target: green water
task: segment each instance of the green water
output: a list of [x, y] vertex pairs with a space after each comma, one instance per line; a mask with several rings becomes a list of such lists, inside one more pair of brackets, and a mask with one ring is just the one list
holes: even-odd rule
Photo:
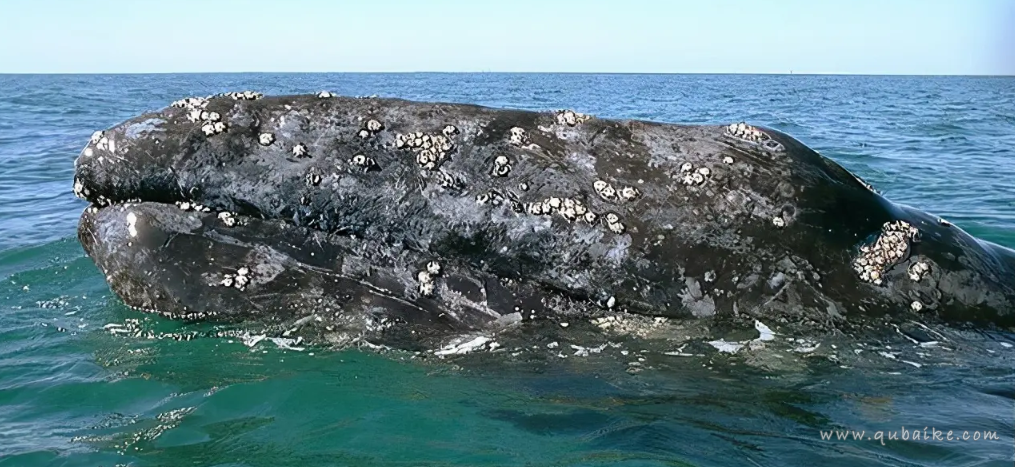
[[[78, 246], [73, 229], [84, 204], [71, 195], [73, 160], [92, 132], [184, 96], [250, 88], [271, 94], [330, 90], [351, 95], [373, 94], [540, 109], [571, 108], [604, 116], [683, 122], [749, 121], [785, 130], [861, 175], [890, 198], [941, 215], [974, 234], [1013, 247], [1015, 241], [1015, 78], [908, 78], [904, 77], [424, 74], [420, 75], [266, 75], [0, 76], [0, 466], [83, 466], [528, 465], [863, 466], [916, 465], [1011, 466], [1015, 458], [1015, 335], [938, 330], [946, 340], [941, 347], [921, 348], [905, 340], [861, 343], [828, 339], [814, 352], [796, 352], [792, 342], [762, 354], [729, 356], [707, 348], [688, 349], [690, 356], [668, 355], [682, 344], [665, 340], [591, 338], [575, 329], [533, 332], [506, 341], [503, 351], [451, 360], [420, 359], [411, 354], [306, 347], [288, 350], [282, 342], [243, 340], [242, 329], [228, 329], [230, 337], [212, 337], [222, 329], [169, 322], [126, 309], [109, 291], [101, 274]], [[998, 440], [822, 440], [821, 430], [901, 430], [995, 431]], [[605, 348], [587, 356], [570, 345]]]

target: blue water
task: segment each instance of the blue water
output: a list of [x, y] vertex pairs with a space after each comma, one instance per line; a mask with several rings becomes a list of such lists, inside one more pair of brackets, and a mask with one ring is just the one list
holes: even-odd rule
[[[689, 75], [466, 74], [193, 74], [185, 75], [0, 75], [0, 466], [53, 466], [554, 465], [672, 465], [1011, 466], [1015, 460], [1015, 351], [1011, 334], [966, 335], [946, 352], [929, 349], [918, 366], [878, 355], [898, 348], [865, 346], [875, 364], [861, 369], [816, 357], [776, 370], [726, 356], [680, 357], [648, 354], [617, 359], [574, 356], [565, 344], [561, 356], [531, 362], [488, 359], [461, 366], [418, 362], [405, 356], [312, 348], [291, 351], [263, 341], [251, 348], [236, 339], [207, 337], [186, 341], [151, 337], [179, 335], [180, 325], [127, 310], [111, 295], [101, 275], [77, 244], [74, 228], [84, 203], [71, 195], [73, 161], [91, 133], [183, 97], [250, 89], [268, 94], [316, 92], [325, 89], [348, 95], [375, 95], [543, 110], [569, 108], [599, 116], [687, 123], [725, 123], [742, 120], [783, 130], [866, 179], [888, 198], [932, 212], [985, 239], [1015, 248], [1015, 78]], [[820, 429], [901, 430], [996, 431], [999, 440], [821, 440]], [[142, 328], [141, 336], [117, 331]]]

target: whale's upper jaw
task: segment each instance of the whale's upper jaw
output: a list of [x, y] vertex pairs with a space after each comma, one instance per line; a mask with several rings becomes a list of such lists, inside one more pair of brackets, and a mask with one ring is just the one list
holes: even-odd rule
[[[160, 111], [142, 115], [93, 136], [76, 161], [74, 193], [94, 204], [82, 217], [79, 236], [88, 253], [105, 272], [113, 290], [130, 306], [185, 319], [313, 319], [356, 335], [371, 332], [436, 334], [483, 328], [520, 318], [624, 312], [680, 318], [710, 318], [751, 323], [756, 315], [816, 329], [840, 328], [873, 316], [932, 317], [1012, 324], [1012, 255], [927, 216], [892, 204], [853, 174], [780, 131], [742, 124], [699, 126], [599, 119], [569, 111], [533, 112], [466, 105], [309, 95], [268, 97], [244, 93], [179, 101]], [[910, 269], [928, 267], [915, 281]], [[430, 262], [441, 265], [440, 273], [428, 273]]]

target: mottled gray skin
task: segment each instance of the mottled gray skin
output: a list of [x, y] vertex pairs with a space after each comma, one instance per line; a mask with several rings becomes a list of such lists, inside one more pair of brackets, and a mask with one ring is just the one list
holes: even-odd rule
[[[573, 126], [556, 120], [557, 114], [399, 100], [281, 96], [252, 100], [212, 97], [205, 110], [218, 112], [228, 129], [207, 137], [185, 108], [170, 107], [129, 120], [105, 132], [106, 144], [90, 143], [76, 162], [76, 192], [94, 204], [81, 218], [79, 237], [87, 252], [106, 273], [111, 288], [130, 306], [182, 319], [290, 321], [306, 317], [350, 339], [363, 336], [414, 345], [462, 331], [492, 327], [530, 317], [590, 316], [613, 304], [613, 311], [659, 316], [752, 322], [754, 318], [816, 330], [841, 329], [885, 318], [1009, 327], [1015, 325], [1015, 252], [974, 238], [933, 216], [887, 201], [842, 167], [781, 132], [758, 128], [770, 140], [766, 146], [731, 135], [726, 126], [695, 126], [592, 118]], [[902, 219], [920, 230], [920, 238], [876, 285], [860, 279], [852, 264], [860, 246], [871, 243], [886, 222]], [[436, 170], [424, 170], [409, 150], [396, 148], [396, 133], [440, 134], [447, 125], [455, 126], [454, 147]], [[526, 212], [525, 204], [552, 197], [577, 199], [599, 216], [594, 223]], [[416, 275], [431, 260], [443, 266], [432, 297], [421, 296]], [[602, 199], [593, 185], [600, 178], [615, 188], [635, 187], [641, 195], [628, 201]], [[218, 285], [224, 275], [249, 266], [251, 282], [244, 290]], [[684, 184], [683, 164], [710, 170], [702, 183]], [[491, 174], [501, 154], [511, 161], [506, 177]], [[606, 213], [615, 213], [625, 228], [618, 234], [604, 223]], [[906, 270], [918, 261], [931, 268], [917, 281]], [[199, 203], [212, 212], [186, 212], [172, 203]], [[477, 204], [477, 194], [500, 193], [501, 203]], [[242, 225], [229, 227], [215, 215], [230, 211]], [[512, 145], [511, 128], [523, 128], [528, 139]], [[360, 135], [371, 118], [383, 124], [382, 130]], [[377, 163], [367, 169], [352, 162], [359, 153]], [[136, 237], [128, 234], [127, 212], [136, 215]], [[258, 135], [271, 132], [275, 140], [261, 145]], [[306, 145], [306, 155], [294, 156], [296, 144]]]

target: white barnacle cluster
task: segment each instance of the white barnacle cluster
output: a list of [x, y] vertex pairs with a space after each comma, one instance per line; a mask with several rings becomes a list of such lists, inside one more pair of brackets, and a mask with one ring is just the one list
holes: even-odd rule
[[588, 115], [572, 111], [573, 110], [561, 110], [556, 113], [555, 119], [558, 124], [573, 127], [590, 120], [592, 117]]
[[417, 274], [418, 290], [421, 295], [429, 297], [434, 295], [436, 285], [435, 282], [435, 277], [441, 274], [442, 269], [440, 264], [435, 261], [430, 261], [426, 266], [424, 270], [420, 270]]
[[433, 276], [437, 276], [441, 273], [442, 269], [441, 265], [436, 261], [431, 261], [427, 263], [426, 268], [427, 272]]
[[723, 158], [723, 162], [728, 165], [730, 165], [734, 163], [734, 159], [730, 156], [726, 156]]
[[688, 162], [683, 164], [680, 169], [682, 176], [682, 183], [688, 186], [704, 184], [705, 182], [711, 174], [711, 170], [707, 167], [700, 167], [695, 169], [692, 164]]
[[217, 217], [228, 227], [234, 227], [238, 222], [236, 218], [231, 212], [220, 212]]
[[217, 134], [225, 132], [227, 128], [226, 123], [222, 121], [221, 115], [217, 112], [207, 110], [209, 99], [198, 97], [192, 97], [179, 100], [172, 103], [172, 107], [183, 108], [187, 110], [187, 121], [195, 123], [201, 123], [202, 132], [207, 136], [211, 136]]
[[335, 97], [335, 95], [329, 91], [323, 90], [324, 91], [320, 91], [317, 95], [317, 97], [323, 99]]
[[200, 97], [189, 97], [172, 102], [171, 106], [175, 108], [183, 108], [188, 110], [188, 111], [205, 109], [208, 104], [208, 99]]
[[550, 197], [537, 202], [527, 203], [524, 207], [525, 211], [532, 215], [548, 215], [558, 214], [569, 223], [580, 220], [584, 220], [591, 224], [595, 222], [597, 216], [593, 213], [579, 200], [571, 198]]
[[90, 195], [90, 192], [79, 179], [75, 179], [73, 187], [73, 192], [75, 196], [82, 199], [86, 199], [87, 196]]
[[610, 212], [605, 214], [604, 219], [609, 230], [614, 233], [621, 234], [625, 232], [626, 228], [621, 222], [619, 216], [615, 213]]
[[221, 285], [227, 287], [233, 287], [241, 291], [243, 291], [250, 282], [250, 270], [246, 267], [240, 267], [235, 274], [225, 274], [223, 279], [218, 283]]
[[384, 125], [379, 121], [375, 119], [370, 119], [365, 123], [364, 127], [360, 129], [358, 133], [357, 133], [359, 137], [364, 139], [376, 134], [384, 129]]
[[443, 135], [449, 138], [457, 135], [461, 132], [456, 126], [448, 124], [444, 127], [442, 131]]
[[919, 312], [923, 309], [923, 305], [922, 302], [918, 301], [913, 301], [910, 306], [911, 309], [915, 312]]
[[[94, 131], [90, 138], [90, 144], [95, 146], [97, 150], [115, 152], [115, 142], [107, 137], [104, 131]], [[84, 153], [85, 156], [91, 156], [93, 152], [91, 148], [85, 148]]]
[[298, 143], [292, 147], [292, 152], [293, 156], [298, 157], [304, 157], [308, 155], [308, 151], [307, 146], [302, 143]]
[[[197, 115], [202, 123], [202, 131], [206, 136], [210, 136], [222, 133], [227, 130], [227, 126], [225, 122], [221, 121], [221, 115], [217, 112], [200, 111]], [[193, 113], [198, 111], [191, 111], [191, 117]]]
[[514, 127], [509, 130], [509, 142], [513, 145], [521, 147], [527, 144], [529, 140], [528, 136], [525, 130], [519, 127]]
[[175, 203], [181, 210], [186, 211], [205, 212], [209, 212], [212, 210], [208, 207], [200, 204], [183, 201], [184, 202], [179, 201]]
[[228, 92], [223, 95], [229, 97], [235, 100], [255, 100], [260, 99], [264, 96], [262, 93], [246, 90], [248, 91], [236, 92]]
[[201, 108], [195, 108], [188, 111], [187, 116], [188, 121], [193, 122], [200, 122], [213, 123], [221, 120], [221, 116], [216, 112], [210, 112]]
[[452, 175], [446, 172], [442, 171], [438, 171], [434, 173], [438, 186], [447, 189], [459, 189], [463, 188], [464, 184], [460, 180], [456, 178]]
[[322, 179], [321, 175], [315, 171], [311, 170], [305, 176], [304, 180], [306, 185], [310, 187], [318, 186]]
[[923, 279], [930, 270], [930, 266], [926, 262], [920, 261], [913, 264], [909, 267], [908, 272], [910, 279], [916, 282], [918, 282]]
[[133, 212], [128, 212], [126, 216], [127, 226], [128, 232], [131, 237], [136, 237], [138, 233], [136, 228], [137, 218], [136, 214]]
[[593, 185], [594, 190], [599, 194], [599, 196], [605, 200], [611, 201], [616, 199], [617, 195], [616, 190], [607, 182], [603, 180], [599, 179], [594, 182]]
[[274, 134], [269, 132], [265, 132], [260, 134], [258, 140], [260, 145], [264, 146], [268, 146], [272, 144], [275, 140]]
[[783, 217], [779, 216], [776, 216], [772, 218], [772, 222], [775, 227], [780, 228], [785, 227], [786, 223]]
[[349, 161], [354, 165], [360, 167], [366, 170], [373, 168], [378, 167], [378, 165], [374, 159], [366, 156], [362, 154], [355, 154]]
[[494, 166], [491, 171], [492, 175], [500, 177], [504, 177], [508, 175], [511, 170], [511, 166], [510, 161], [508, 157], [504, 155], [498, 155], [494, 161]]
[[607, 201], [611, 201], [619, 199], [625, 201], [632, 201], [640, 197], [641, 193], [637, 188], [630, 186], [623, 187], [618, 190], [609, 183], [601, 179], [597, 179], [593, 184], [593, 188], [599, 195], [603, 199]]
[[762, 131], [743, 122], [728, 125], [725, 129], [725, 134], [745, 141], [759, 144], [768, 149], [775, 151], [781, 151], [784, 147], [768, 135]]
[[865, 245], [860, 248], [860, 253], [853, 263], [854, 270], [859, 276], [861, 280], [877, 285], [881, 285], [885, 271], [904, 257], [908, 252], [911, 242], [919, 242], [919, 229], [904, 221], [893, 221], [883, 224], [881, 233], [872, 245]]
[[415, 154], [418, 165], [422, 168], [428, 170], [435, 170], [448, 156], [450, 152], [455, 148], [450, 135], [456, 132], [448, 131], [448, 127], [455, 128], [449, 125], [441, 134], [426, 134], [419, 132], [404, 134], [396, 134], [395, 141], [396, 148], [410, 151]]

